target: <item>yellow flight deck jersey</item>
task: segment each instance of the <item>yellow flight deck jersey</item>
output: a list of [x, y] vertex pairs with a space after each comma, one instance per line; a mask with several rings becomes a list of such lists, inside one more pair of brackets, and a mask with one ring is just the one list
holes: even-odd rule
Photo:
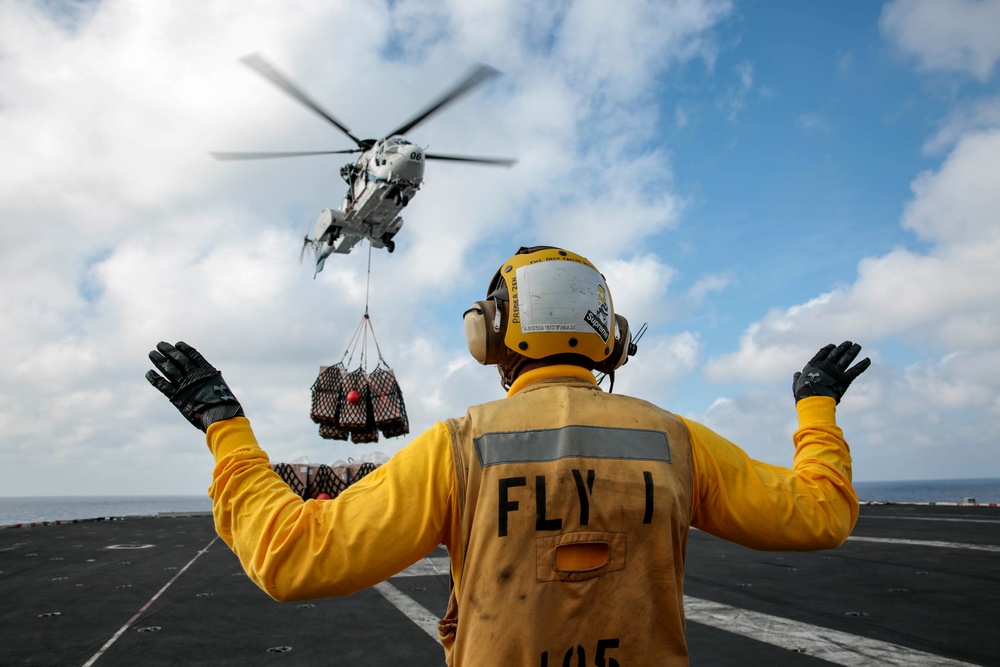
[[756, 461], [713, 431], [638, 399], [602, 392], [588, 370], [559, 364], [529, 371], [517, 379], [505, 399], [470, 408], [465, 417], [437, 423], [373, 472], [331, 501], [302, 500], [274, 473], [244, 417], [211, 424], [206, 437], [217, 462], [210, 491], [218, 533], [236, 553], [249, 577], [274, 599], [288, 601], [349, 594], [395, 575], [443, 543], [450, 553], [453, 587], [448, 612], [438, 627], [449, 666], [516, 665], [687, 665], [683, 605], [684, 558], [689, 525], [758, 550], [807, 550], [837, 547], [851, 533], [858, 514], [848, 446], [835, 422], [835, 400], [822, 396], [798, 401], [799, 428], [792, 437], [796, 448], [791, 470]]

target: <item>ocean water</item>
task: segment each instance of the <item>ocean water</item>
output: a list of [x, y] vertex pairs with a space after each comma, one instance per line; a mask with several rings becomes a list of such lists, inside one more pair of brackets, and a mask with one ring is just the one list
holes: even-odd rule
[[[206, 496], [63, 496], [59, 497], [0, 497], [0, 526], [23, 524], [132, 516], [155, 516], [162, 513], [211, 512], [211, 500]], [[979, 504], [1000, 503], [1000, 479], [955, 479], [942, 480], [856, 482], [855, 487], [861, 500], [867, 502], [929, 503], [963, 503], [971, 497]]]
[[58, 521], [67, 521], [130, 516], [153, 516], [163, 513], [211, 512], [211, 499], [206, 496], [57, 496], [53, 497], [0, 497], [0, 526]]
[[920, 503], [964, 503], [970, 498], [979, 504], [1000, 503], [1000, 479], [986, 479], [917, 480], [901, 481], [855, 482], [855, 488], [861, 501], [875, 502]]

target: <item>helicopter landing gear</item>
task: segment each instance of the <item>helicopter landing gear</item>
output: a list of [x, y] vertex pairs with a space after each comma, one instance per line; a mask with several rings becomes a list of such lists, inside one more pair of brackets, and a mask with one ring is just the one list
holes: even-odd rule
[[389, 253], [393, 253], [395, 248], [395, 244], [393, 240], [389, 236], [388, 234], [384, 234], [381, 240], [384, 246]]

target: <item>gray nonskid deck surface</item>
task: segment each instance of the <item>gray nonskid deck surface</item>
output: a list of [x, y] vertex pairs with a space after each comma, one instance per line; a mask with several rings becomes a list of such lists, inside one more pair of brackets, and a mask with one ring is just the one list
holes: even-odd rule
[[[442, 549], [385, 585], [344, 598], [280, 604], [273, 601], [248, 580], [233, 553], [216, 537], [210, 516], [101, 521], [0, 530], [0, 665], [441, 665], [444, 653], [432, 635], [433, 621], [445, 611], [448, 594], [447, 558]], [[771, 553], [749, 550], [692, 530], [687, 559], [686, 596], [692, 665], [1000, 665], [1000, 635], [995, 629], [1000, 607], [1000, 510], [986, 507], [865, 506], [851, 540], [837, 550], [810, 553]]]

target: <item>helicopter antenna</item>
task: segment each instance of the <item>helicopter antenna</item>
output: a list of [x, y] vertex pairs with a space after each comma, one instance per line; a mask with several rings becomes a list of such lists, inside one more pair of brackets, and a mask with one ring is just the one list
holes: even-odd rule
[[253, 53], [243, 57], [241, 61], [290, 96], [329, 122], [360, 146], [362, 146], [362, 141], [353, 135], [347, 128], [307, 95], [304, 91], [276, 69], [258, 53]]

